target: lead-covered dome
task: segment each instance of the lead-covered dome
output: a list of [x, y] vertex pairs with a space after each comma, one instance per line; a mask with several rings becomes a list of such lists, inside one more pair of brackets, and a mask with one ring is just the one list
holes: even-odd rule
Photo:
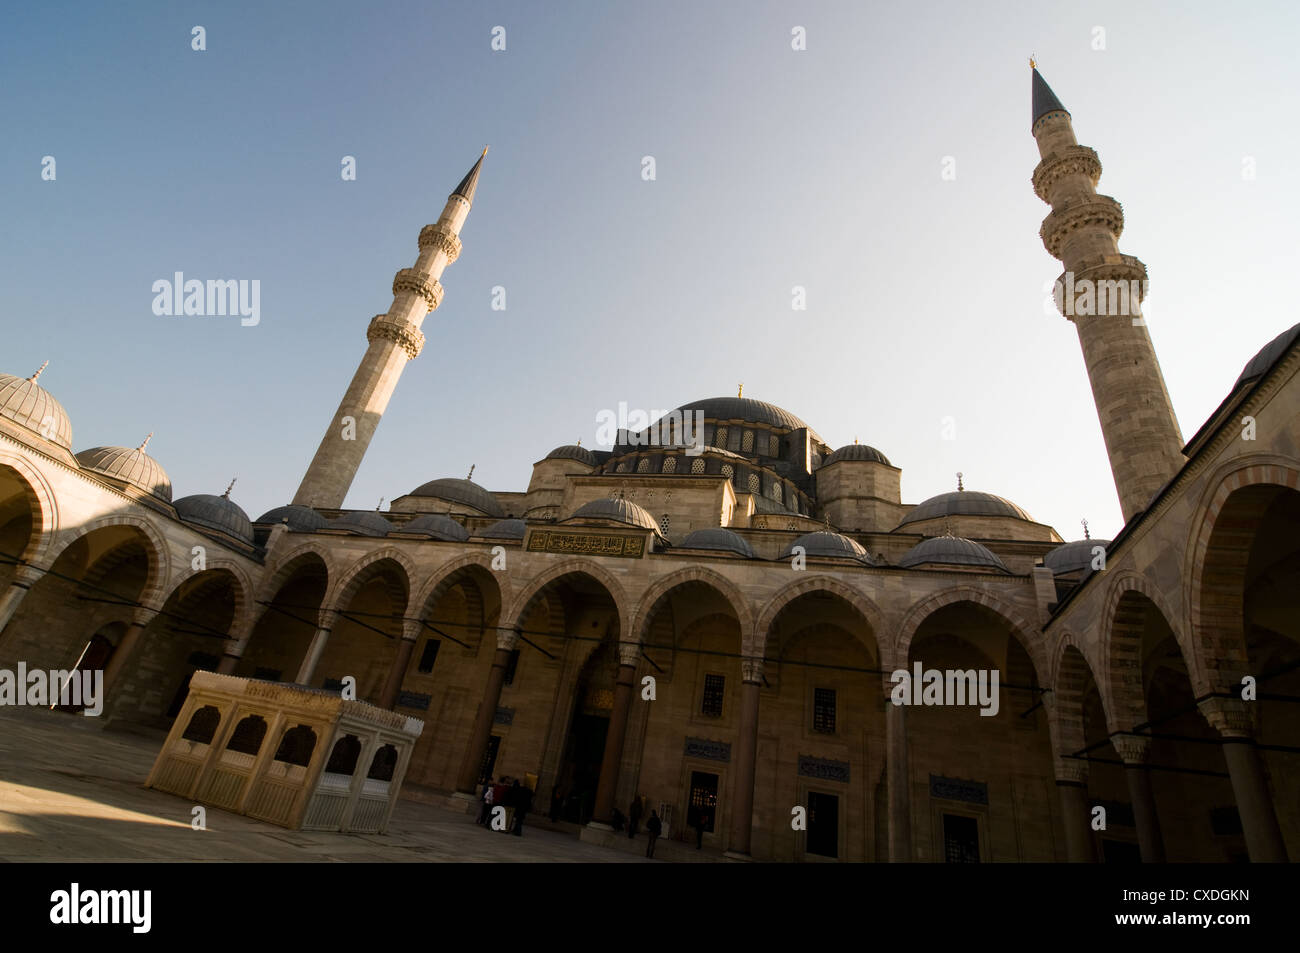
[[638, 504], [623, 499], [605, 498], [588, 502], [577, 509], [566, 521], [579, 520], [606, 520], [658, 531], [658, 524], [651, 514]]
[[903, 517], [900, 527], [911, 523], [950, 516], [984, 516], [1007, 517], [1032, 522], [1032, 518], [1014, 503], [989, 493], [966, 490], [960, 490], [937, 495], [917, 505]]
[[437, 540], [460, 542], [469, 539], [469, 533], [461, 524], [447, 516], [435, 514], [422, 516], [408, 522], [398, 528], [398, 532], [409, 533], [418, 533]]
[[596, 455], [590, 450], [579, 445], [564, 445], [554, 449], [547, 454], [545, 459], [567, 459], [577, 461], [592, 467], [596, 466], [598, 462]]
[[899, 567], [912, 568], [924, 565], [950, 565], [992, 569], [1009, 572], [1003, 561], [980, 543], [959, 537], [943, 536], [924, 540], [906, 553], [898, 562]]
[[705, 419], [728, 421], [733, 420], [765, 424], [778, 429], [793, 430], [804, 428], [811, 429], [803, 420], [780, 407], [766, 402], [738, 396], [709, 398], [688, 403], [676, 409], [677, 413], [685, 414], [689, 412], [701, 411]]
[[489, 526], [477, 534], [480, 538], [497, 539], [522, 539], [525, 534], [526, 526], [524, 520], [516, 518], [508, 518], [497, 522]]
[[846, 558], [868, 565], [876, 565], [876, 562], [858, 542], [844, 535], [827, 531], [817, 531], [800, 537], [786, 547], [779, 558], [786, 559], [793, 557], [795, 547], [803, 547], [806, 556], [813, 557]]
[[457, 502], [478, 510], [488, 516], [500, 518], [505, 516], [504, 511], [495, 497], [483, 487], [467, 479], [444, 478], [431, 481], [416, 488], [409, 495], [419, 497], [433, 497], [452, 502]]
[[730, 552], [748, 558], [755, 558], [755, 553], [747, 540], [731, 530], [719, 527], [700, 529], [692, 532], [674, 548], [685, 549], [710, 550]]
[[275, 508], [259, 517], [255, 522], [259, 524], [287, 524], [290, 530], [296, 532], [314, 532], [329, 525], [329, 520], [311, 508], [300, 504], [290, 504]]
[[72, 433], [70, 420], [61, 404], [47, 391], [36, 383], [45, 366], [28, 378], [0, 374], [0, 415], [41, 437], [71, 452]]
[[357, 511], [344, 514], [330, 521], [329, 526], [333, 528], [346, 530], [357, 535], [380, 537], [387, 536], [394, 528], [393, 524], [378, 513], [373, 511]]
[[892, 466], [883, 453], [873, 447], [856, 443], [837, 449], [824, 460], [823, 466], [846, 461], [879, 463], [888, 466]]
[[1286, 351], [1300, 339], [1300, 324], [1296, 324], [1265, 345], [1244, 367], [1234, 386], [1234, 390], [1246, 382], [1259, 377], [1266, 373]]
[[1043, 556], [1043, 565], [1052, 571], [1055, 576], [1090, 569], [1094, 558], [1094, 548], [1099, 547], [1104, 551], [1110, 544], [1111, 540], [1099, 539], [1085, 539], [1066, 543], [1053, 549]]
[[115, 447], [96, 447], [76, 453], [75, 458], [82, 469], [131, 486], [164, 502], [171, 502], [173, 493], [171, 481], [160, 464], [145, 452], [148, 438], [137, 448]]
[[180, 519], [185, 522], [221, 532], [250, 543], [254, 542], [252, 526], [246, 513], [225, 495], [196, 494], [176, 500], [173, 504]]

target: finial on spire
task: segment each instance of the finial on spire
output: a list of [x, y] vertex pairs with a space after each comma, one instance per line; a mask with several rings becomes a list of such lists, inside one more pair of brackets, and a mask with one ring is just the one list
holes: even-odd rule
[[467, 480], [471, 480], [476, 464], [472, 465], [466, 478]]
[[1090, 535], [1089, 526], [1088, 520], [1085, 518], [1080, 521], [1084, 531], [1085, 540], [1090, 539]]
[[1036, 65], [1037, 67], [1035, 56], [1031, 54], [1029, 61], [1031, 69], [1036, 69]]
[[859, 443], [858, 437], [855, 436], [854, 444], [856, 445], [860, 444]]
[[237, 481], [237, 477], [232, 479], [225, 491], [222, 495], [222, 498], [229, 499], [233, 487]]
[[743, 397], [743, 381], [738, 386], [738, 398]]
[[380, 511], [385, 498], [381, 496], [378, 503], [376, 507], [376, 512]]
[[576, 446], [581, 447], [581, 439], [580, 437], [577, 441]]
[[829, 515], [827, 512], [824, 516], [825, 531], [829, 532], [831, 531], [831, 527], [829, 519]]
[[958, 491], [964, 491], [963, 478], [963, 473], [959, 470], [956, 474], [958, 481]]
[[138, 452], [144, 452], [149, 442], [154, 434], [152, 431], [146, 437], [140, 446], [137, 448]]
[[35, 383], [49, 364], [49, 360], [46, 360], [34, 374], [28, 378], [28, 381]]

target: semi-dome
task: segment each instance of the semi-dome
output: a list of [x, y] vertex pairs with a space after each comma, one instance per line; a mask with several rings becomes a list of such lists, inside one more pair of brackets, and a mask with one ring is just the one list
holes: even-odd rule
[[1065, 543], [1043, 555], [1043, 565], [1051, 570], [1054, 575], [1068, 574], [1082, 570], [1090, 569], [1094, 558], [1094, 548], [1100, 546], [1104, 549], [1110, 545], [1111, 540], [1101, 539], [1085, 539]]
[[953, 565], [994, 569], [1009, 573], [1006, 566], [995, 554], [979, 543], [959, 537], [942, 536], [924, 540], [906, 553], [898, 562], [899, 567], [911, 568], [923, 565]]
[[1032, 518], [1023, 510], [1012, 502], [992, 494], [977, 491], [959, 490], [938, 495], [924, 501], [916, 506], [904, 516], [899, 526], [930, 519], [952, 516], [987, 516], [1008, 517], [1032, 522]]
[[60, 403], [36, 382], [44, 368], [44, 366], [29, 378], [0, 375], [0, 415], [66, 450], [71, 451], [72, 432], [69, 418]]
[[623, 499], [605, 498], [588, 502], [579, 508], [567, 520], [605, 520], [617, 522], [657, 531], [658, 524], [651, 514], [638, 504]]
[[881, 463], [887, 466], [892, 466], [887, 458], [878, 450], [870, 446], [856, 443], [839, 448], [829, 455], [823, 462], [823, 466], [844, 461]]
[[597, 465], [597, 457], [592, 451], [579, 445], [564, 445], [554, 449], [547, 454], [545, 459], [571, 459], [593, 467]]
[[1241, 385], [1266, 373], [1286, 351], [1300, 339], [1300, 324], [1297, 324], [1276, 337], [1261, 349], [1245, 366], [1234, 386], [1234, 390]]
[[293, 532], [314, 532], [329, 525], [329, 520], [311, 508], [301, 504], [290, 504], [275, 508], [265, 513], [254, 522], [261, 524], [276, 524], [285, 523]]
[[461, 524], [445, 515], [436, 514], [418, 517], [399, 527], [397, 531], [405, 533], [419, 533], [439, 540], [460, 542], [469, 539], [469, 533]]
[[373, 511], [356, 511], [344, 514], [328, 522], [331, 528], [342, 529], [360, 535], [379, 537], [385, 536], [394, 529], [393, 524], [378, 513]]
[[483, 487], [467, 479], [444, 478], [428, 482], [413, 490], [410, 495], [418, 497], [432, 497], [453, 502], [458, 502], [478, 510], [486, 515], [499, 518], [505, 516], [504, 511], [495, 497]]
[[195, 494], [176, 500], [173, 504], [180, 519], [189, 523], [222, 532], [250, 543], [254, 541], [251, 523], [246, 513], [226, 495]]
[[819, 531], [803, 535], [787, 546], [780, 556], [783, 560], [793, 557], [795, 547], [803, 547], [806, 556], [815, 557], [849, 558], [867, 565], [876, 565], [876, 562], [859, 543], [849, 537], [829, 531]]
[[499, 539], [520, 539], [524, 537], [526, 528], [524, 520], [516, 518], [508, 518], [497, 522], [489, 526], [477, 534], [480, 538]]
[[692, 532], [675, 548], [727, 551], [748, 558], [755, 558], [755, 554], [748, 541], [733, 531], [723, 528], [704, 528]]
[[124, 483], [166, 502], [171, 502], [173, 493], [172, 483], [161, 465], [145, 452], [148, 438], [137, 448], [111, 446], [88, 449], [75, 454], [75, 458], [82, 469]]

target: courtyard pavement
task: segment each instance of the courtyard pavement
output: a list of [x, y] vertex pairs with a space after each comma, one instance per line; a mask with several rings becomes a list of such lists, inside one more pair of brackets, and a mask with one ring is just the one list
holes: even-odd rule
[[103, 730], [95, 719], [32, 708], [0, 707], [0, 862], [440, 862], [649, 862], [636, 851], [609, 849], [580, 842], [573, 834], [526, 826], [521, 838], [479, 828], [470, 816], [437, 804], [399, 800], [386, 835], [294, 832], [208, 806], [205, 831], [191, 829], [191, 801], [142, 787], [164, 738], [163, 732], [137, 734]]

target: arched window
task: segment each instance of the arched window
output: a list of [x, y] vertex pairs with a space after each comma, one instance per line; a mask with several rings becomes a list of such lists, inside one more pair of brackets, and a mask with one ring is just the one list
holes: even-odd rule
[[650, 458], [646, 457], [639, 460], [637, 470], [638, 473], [645, 473], [649, 472], [651, 466], [651, 462]]
[[721, 475], [730, 480], [734, 475], [734, 468], [729, 464], [723, 464], [721, 468]]
[[726, 449], [726, 445], [728, 438], [728, 429], [725, 427], [718, 427], [716, 433], [716, 446], [722, 449]]
[[245, 754], [256, 755], [259, 751], [267, 729], [267, 722], [259, 715], [249, 715], [240, 721], [236, 727], [227, 746], [227, 750]]
[[773, 483], [772, 488], [772, 495], [775, 501], [779, 503], [783, 501], [783, 486], [779, 483]]
[[751, 473], [748, 478], [748, 483], [749, 491], [755, 494], [759, 493], [760, 487], [760, 478], [757, 474]]
[[676, 469], [677, 460], [675, 456], [666, 456], [663, 461], [662, 472], [666, 474], [675, 473]]
[[774, 434], [769, 437], [769, 455], [773, 457], [780, 457], [780, 438]]
[[361, 749], [361, 744], [358, 738], [352, 735], [346, 735], [336, 741], [325, 770], [329, 773], [341, 774], [350, 776], [354, 774]]
[[182, 736], [183, 739], [203, 744], [210, 744], [215, 734], [220, 721], [220, 712], [216, 707], [208, 705], [200, 708], [194, 712]]
[[691, 474], [700, 474], [705, 472], [706, 462], [703, 457], [698, 457], [691, 463]]
[[670, 523], [670, 518], [669, 514], [663, 514], [660, 520], [660, 531], [663, 536], [667, 537]]
[[748, 453], [752, 453], [754, 448], [754, 432], [749, 430], [743, 431], [742, 440], [742, 452]]
[[397, 749], [391, 745], [383, 745], [376, 752], [367, 775], [369, 780], [391, 781], [393, 776], [397, 761]]
[[305, 766], [309, 764], [317, 739], [315, 733], [310, 727], [303, 725], [298, 725], [285, 733], [275, 756], [274, 760], [294, 765]]

